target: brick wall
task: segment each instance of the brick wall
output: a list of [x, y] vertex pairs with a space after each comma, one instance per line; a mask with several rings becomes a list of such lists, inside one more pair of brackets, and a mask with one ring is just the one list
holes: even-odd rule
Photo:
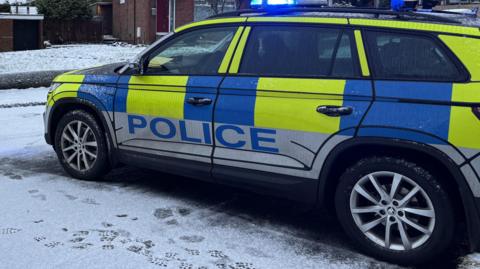
[[125, 0], [124, 4], [120, 4], [120, 0], [112, 0], [112, 9], [113, 17], [112, 15], [113, 27], [113, 35], [123, 41], [133, 43], [135, 35], [134, 36], [133, 21], [133, 1], [129, 0]]
[[176, 6], [175, 10], [176, 14], [175, 21], [175, 27], [177, 28], [181, 26], [192, 22], [194, 18], [194, 0], [176, 0]]
[[137, 0], [136, 13], [136, 27], [141, 27], [141, 36], [137, 39], [137, 43], [146, 44], [151, 43], [155, 41], [155, 34], [156, 30], [155, 19], [157, 17], [152, 15], [152, 10], [153, 4], [152, 0]]
[[0, 52], [5, 51], [12, 51], [13, 49], [13, 20], [5, 19], [0, 19]]
[[[156, 39], [156, 16], [152, 15], [152, 9], [154, 6], [154, 0], [127, 0], [122, 4], [120, 4], [120, 0], [112, 0], [113, 18], [113, 36], [123, 41], [131, 43], [137, 43], [146, 44], [153, 43]], [[192, 22], [194, 17], [194, 0], [176, 0], [175, 28], [176, 27]], [[141, 38], [136, 37], [137, 32], [137, 27], [141, 27]]]
[[[153, 0], [127, 0], [122, 4], [120, 4], [120, 0], [113, 0], [112, 9], [113, 7], [113, 35], [123, 41], [131, 43], [138, 43], [145, 44], [152, 43], [155, 39], [156, 25], [155, 16], [152, 15]], [[140, 27], [140, 37], [137, 39], [137, 27]]]

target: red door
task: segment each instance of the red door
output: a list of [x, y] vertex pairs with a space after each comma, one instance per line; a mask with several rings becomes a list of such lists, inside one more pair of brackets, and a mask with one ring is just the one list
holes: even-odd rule
[[169, 32], [169, 0], [157, 0], [157, 32]]

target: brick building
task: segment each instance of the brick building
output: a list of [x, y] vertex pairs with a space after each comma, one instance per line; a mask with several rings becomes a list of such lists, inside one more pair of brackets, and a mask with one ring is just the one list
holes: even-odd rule
[[132, 43], [148, 44], [153, 42], [160, 36], [172, 31], [179, 26], [192, 22], [194, 19], [194, 0], [112, 0], [113, 14], [113, 36], [121, 40]]
[[43, 15], [37, 14], [35, 9], [32, 8], [32, 12], [30, 12], [30, 8], [22, 7], [14, 7], [10, 13], [0, 13], [0, 52], [5, 51], [29, 50], [43, 48], [43, 42], [42, 33], [43, 29]]

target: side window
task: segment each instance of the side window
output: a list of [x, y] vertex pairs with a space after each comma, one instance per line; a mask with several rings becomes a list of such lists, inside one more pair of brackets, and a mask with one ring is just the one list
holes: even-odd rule
[[343, 77], [355, 77], [359, 75], [356, 58], [356, 54], [352, 53], [352, 40], [350, 31], [344, 31], [338, 29], [315, 27], [281, 26], [258, 26], [253, 28], [244, 52], [242, 61], [240, 66], [239, 73], [246, 74], [253, 74], [263, 76], [273, 76], [278, 75], [282, 76]]
[[196, 30], [181, 35], [169, 41], [160, 47], [149, 56], [147, 64], [147, 74], [168, 74], [209, 75], [216, 74], [235, 32], [238, 27], [224, 27], [220, 28], [212, 28]]
[[336, 55], [332, 69], [332, 76], [337, 77], [344, 77], [353, 76], [353, 74], [356, 74], [356, 65], [354, 61], [354, 58], [352, 54], [351, 42], [355, 42], [353, 36], [352, 38], [351, 33], [344, 33], [341, 38], [336, 54]]
[[375, 77], [378, 79], [404, 79], [434, 81], [457, 81], [463, 78], [461, 73], [451, 59], [442, 48], [432, 38], [420, 35], [367, 31], [367, 42], [373, 59], [370, 59], [373, 66]]

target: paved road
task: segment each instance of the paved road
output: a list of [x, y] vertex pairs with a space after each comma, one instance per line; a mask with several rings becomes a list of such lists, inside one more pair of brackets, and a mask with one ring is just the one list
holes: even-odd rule
[[[380, 262], [360, 254], [352, 247], [334, 218], [327, 213], [303, 210], [296, 204], [283, 200], [258, 195], [227, 187], [126, 166], [115, 170], [102, 182], [88, 182], [75, 180], [67, 176], [60, 167], [52, 149], [44, 143], [42, 135], [43, 128], [41, 116], [43, 106], [0, 108], [0, 198], [0, 251], [2, 259], [0, 268], [219, 268], [396, 268], [396, 266]], [[461, 254], [456, 250], [438, 259], [430, 268], [453, 268], [462, 260], [456, 258]]]

